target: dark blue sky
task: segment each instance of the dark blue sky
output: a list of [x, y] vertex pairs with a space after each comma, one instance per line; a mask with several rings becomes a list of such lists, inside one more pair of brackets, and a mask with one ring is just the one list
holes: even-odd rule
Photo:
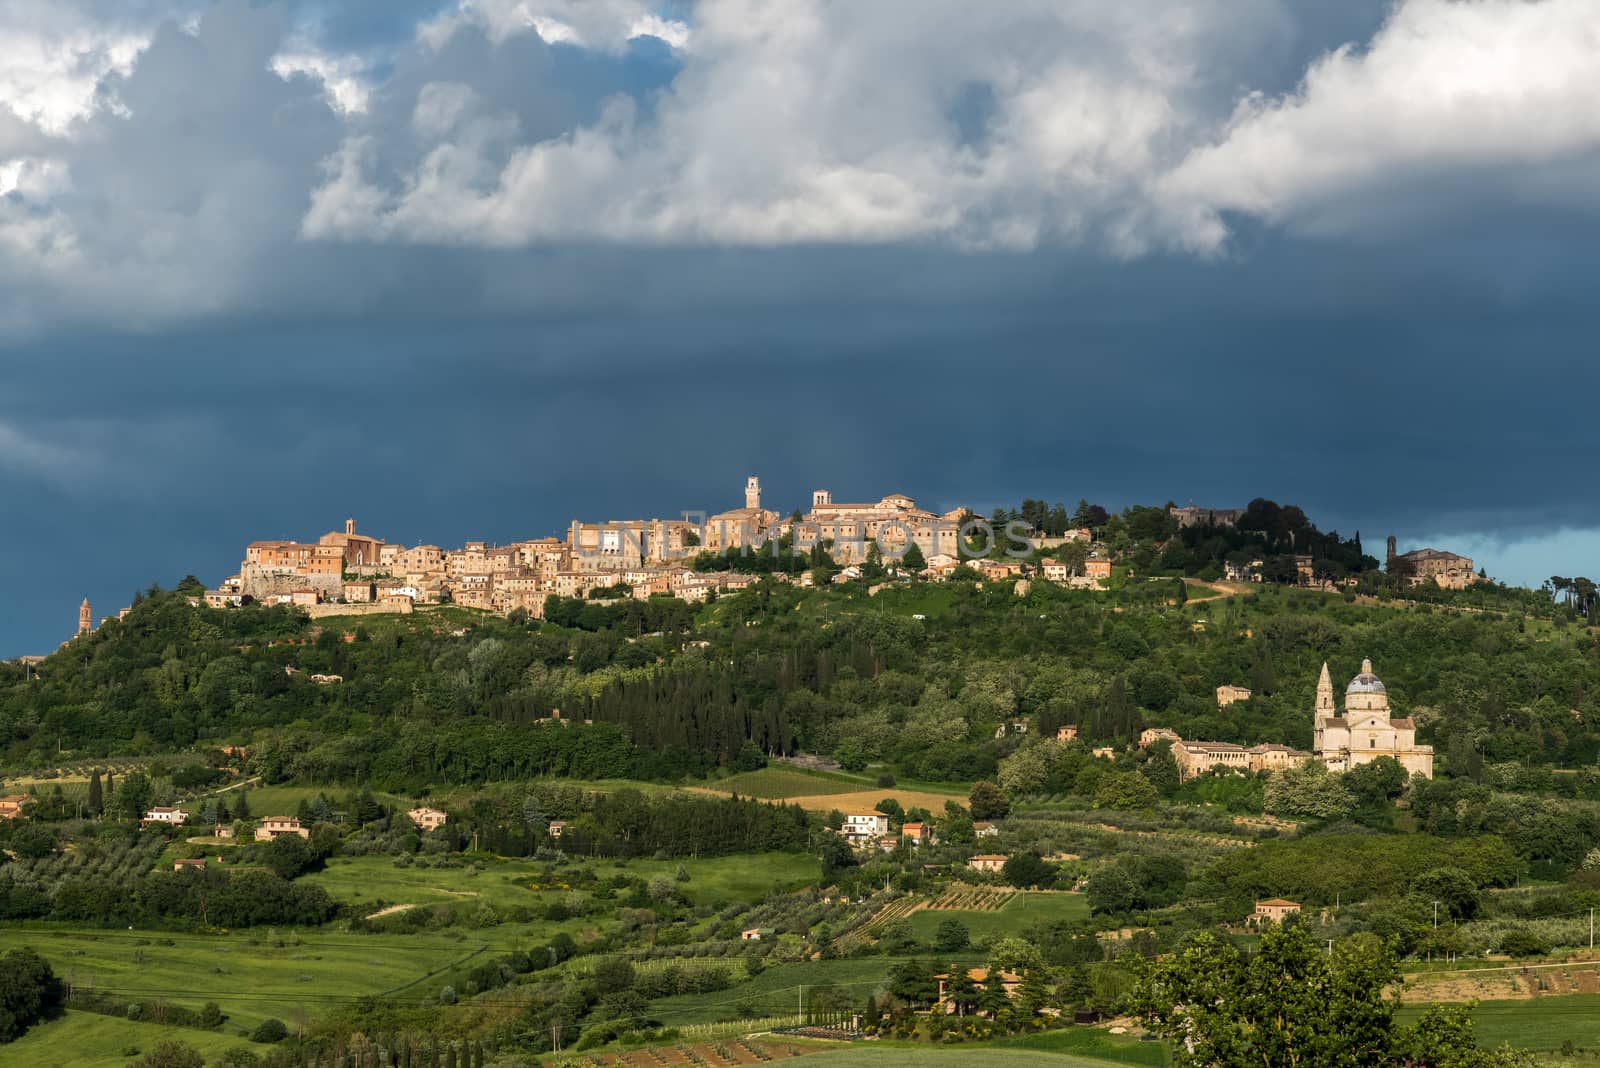
[[[1585, 572], [1599, 516], [1580, 489], [1599, 445], [1582, 399], [1593, 391], [1596, 129], [1588, 119], [1593, 64], [1569, 58], [1563, 41], [1600, 21], [1592, 5], [1405, 2], [1310, 16], [1296, 3], [1195, 4], [1182, 29], [1120, 16], [1007, 8], [965, 22], [959, 4], [840, 6], [552, 0], [518, 4], [315, 5], [40, 5], [20, 27], [45, 42], [72, 37], [82, 54], [58, 68], [28, 52], [0, 83], [0, 656], [47, 650], [71, 631], [82, 596], [111, 613], [149, 582], [230, 574], [252, 537], [312, 538], [355, 514], [366, 532], [412, 545], [557, 534], [570, 519], [664, 515], [736, 504], [748, 473], [786, 510], [826, 486], [841, 499], [904, 491], [932, 506], [984, 509], [1023, 498], [1240, 505], [1258, 494], [1301, 504], [1321, 526], [1456, 547], [1517, 582]], [[1462, 82], [1462, 56], [1488, 66]]]

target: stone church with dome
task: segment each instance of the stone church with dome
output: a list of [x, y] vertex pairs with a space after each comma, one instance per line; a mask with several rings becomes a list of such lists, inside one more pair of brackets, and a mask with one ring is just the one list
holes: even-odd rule
[[1314, 746], [1316, 757], [1332, 771], [1342, 772], [1385, 756], [1395, 758], [1409, 774], [1420, 774], [1431, 779], [1433, 775], [1433, 747], [1415, 743], [1415, 726], [1410, 718], [1391, 718], [1387, 692], [1383, 683], [1373, 672], [1371, 660], [1363, 660], [1361, 672], [1347, 686], [1343, 716], [1336, 708], [1332, 682], [1327, 664], [1323, 665], [1317, 689], [1314, 717]]

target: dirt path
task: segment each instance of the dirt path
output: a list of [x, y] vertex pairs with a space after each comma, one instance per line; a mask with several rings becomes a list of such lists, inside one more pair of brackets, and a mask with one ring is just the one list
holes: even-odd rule
[[397, 904], [379, 910], [366, 916], [366, 920], [373, 920], [414, 909], [418, 907], [416, 904]]
[[1191, 604], [1202, 603], [1229, 598], [1248, 591], [1250, 587], [1246, 584], [1218, 581], [1212, 582], [1185, 577], [1184, 582], [1191, 588], [1198, 588], [1212, 591], [1211, 593], [1201, 596], [1188, 595], [1186, 603]]

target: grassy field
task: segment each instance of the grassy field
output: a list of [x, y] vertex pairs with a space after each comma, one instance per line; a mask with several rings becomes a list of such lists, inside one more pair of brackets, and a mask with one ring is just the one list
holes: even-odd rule
[[651, 1002], [650, 1014], [671, 1026], [730, 1019], [743, 1010], [751, 1010], [748, 1014], [766, 1016], [798, 1012], [801, 986], [811, 989], [822, 983], [830, 983], [860, 1001], [883, 985], [894, 960], [886, 958], [862, 958], [847, 960], [825, 960], [775, 965], [727, 990], [706, 994], [679, 995]]
[[[548, 904], [559, 891], [534, 891], [529, 888], [545, 866], [526, 860], [487, 858], [482, 873], [469, 867], [425, 869], [416, 867], [398, 868], [388, 856], [332, 858], [324, 871], [303, 877], [322, 886], [337, 900], [376, 907], [396, 904], [429, 905], [453, 903], [480, 903], [501, 910], [519, 905], [532, 907]], [[631, 860], [620, 866], [608, 861], [584, 862], [604, 876], [621, 870], [646, 879], [659, 875], [674, 877], [681, 865], [691, 877], [678, 887], [693, 904], [717, 904], [735, 901], [758, 902], [775, 889], [797, 889], [819, 879], [818, 861], [808, 854], [774, 853], [770, 854], [663, 861]], [[556, 870], [555, 881], [570, 881], [577, 865]]]
[[[1540, 1051], [1557, 1050], [1569, 1040], [1577, 1047], [1590, 1050], [1600, 1048], [1600, 995], [1567, 995], [1505, 1001], [1486, 1001], [1478, 1004], [1473, 1012], [1481, 1045], [1492, 1046], [1508, 1043], [1517, 1047]], [[1406, 1005], [1398, 1015], [1402, 1022], [1412, 1023], [1426, 1006]]]
[[127, 999], [163, 1000], [195, 1009], [214, 1000], [230, 1018], [227, 1028], [252, 1027], [269, 1016], [289, 1020], [298, 1009], [313, 1017], [348, 998], [392, 992], [413, 998], [438, 992], [423, 977], [490, 953], [514, 933], [504, 927], [480, 932], [488, 937], [454, 938], [441, 934], [359, 935], [341, 932], [258, 932], [213, 936], [77, 929], [0, 930], [0, 951], [29, 944], [49, 960], [57, 975], [76, 985], [106, 990]]
[[939, 924], [949, 919], [956, 919], [965, 924], [973, 942], [982, 942], [1001, 937], [1018, 935], [1034, 924], [1086, 918], [1089, 911], [1087, 900], [1081, 895], [1060, 893], [1019, 893], [1006, 902], [1005, 906], [994, 911], [937, 910], [923, 909], [911, 914], [909, 920], [919, 941], [931, 941]]
[[1134, 1036], [1118, 1036], [1097, 1028], [1072, 1027], [1003, 1040], [998, 1044], [1014, 1049], [1077, 1055], [1114, 1063], [1140, 1065], [1162, 1068], [1170, 1062], [1164, 1042], [1142, 1041]]
[[[22, 945], [34, 946], [66, 981], [136, 1000], [165, 1000], [194, 1009], [215, 1000], [230, 1018], [228, 1028], [251, 1027], [270, 1016], [290, 1020], [297, 1011], [314, 1017], [344, 1000], [364, 995], [389, 995], [404, 1000], [432, 997], [458, 974], [501, 952], [543, 944], [560, 929], [585, 943], [610, 921], [582, 918], [558, 923], [539, 919], [403, 933], [361, 934], [343, 930], [343, 922], [315, 931], [259, 929], [214, 936], [42, 925], [0, 928], [0, 952]], [[335, 898], [377, 911], [385, 905], [450, 906], [473, 917], [485, 905], [502, 921], [511, 907], [546, 905], [566, 890], [530, 888], [542, 866], [523, 860], [488, 860], [484, 869], [396, 867], [389, 857], [333, 858], [326, 870], [303, 877], [325, 887]], [[675, 861], [631, 861], [619, 869], [611, 861], [593, 864], [603, 874], [620, 869], [647, 879], [661, 874], [674, 878], [681, 862], [691, 879], [677, 885], [697, 905], [760, 900], [775, 888], [801, 887], [818, 879], [817, 861], [802, 853]]]
[[126, 1065], [129, 1051], [148, 1052], [159, 1040], [172, 1039], [191, 1045], [211, 1062], [230, 1048], [245, 1046], [258, 1053], [269, 1047], [257, 1046], [237, 1034], [231, 1024], [216, 1032], [165, 1026], [88, 1013], [69, 1011], [59, 1018], [33, 1027], [20, 1040], [0, 1048], [0, 1063], [35, 1068], [100, 1068]]

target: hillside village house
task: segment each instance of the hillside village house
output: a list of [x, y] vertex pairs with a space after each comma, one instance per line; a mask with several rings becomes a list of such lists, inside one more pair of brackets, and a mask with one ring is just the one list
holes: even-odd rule
[[1074, 740], [1078, 737], [1080, 728], [1075, 724], [1058, 726], [1056, 733], [1056, 738], [1058, 741], [1067, 742]]
[[992, 821], [975, 821], [973, 825], [975, 837], [981, 838], [997, 836], [1000, 832], [998, 827]]
[[876, 840], [889, 832], [889, 820], [886, 815], [879, 813], [857, 813], [846, 815], [841, 833], [852, 842], [860, 842]]
[[164, 824], [176, 826], [184, 824], [187, 819], [187, 815], [181, 808], [163, 807], [153, 807], [146, 812], [142, 822], [149, 824]]
[[1181, 741], [1178, 733], [1167, 728], [1147, 728], [1141, 732], [1137, 742], [1138, 748], [1144, 749], [1157, 742], [1164, 740], [1175, 742]]
[[1263, 581], [1262, 569], [1264, 565], [1264, 561], [1258, 558], [1247, 562], [1235, 561], [1224, 561], [1224, 576], [1228, 581], [1239, 582], [1252, 582], [1259, 583]]
[[[936, 976], [938, 983], [938, 1000], [944, 1012], [948, 1015], [965, 1015], [975, 1011], [976, 1006], [971, 1004], [957, 1004], [949, 995], [949, 973], [944, 973]], [[1002, 972], [1000, 976], [1001, 984], [1007, 998], [1012, 998], [1022, 981], [1022, 976], [1008, 972]], [[972, 968], [967, 971], [968, 978], [978, 987], [983, 987], [987, 984], [989, 977], [988, 969], [983, 968]]]
[[274, 816], [264, 818], [255, 829], [254, 836], [256, 841], [270, 841], [285, 835], [294, 835], [304, 838], [309, 838], [309, 829], [302, 827], [301, 822], [295, 817]]
[[1085, 576], [1094, 580], [1109, 580], [1111, 573], [1111, 562], [1108, 558], [1098, 557], [1085, 561]]
[[31, 800], [31, 794], [22, 793], [0, 797], [0, 819], [10, 820], [21, 819], [24, 815], [23, 807]]
[[1281, 898], [1256, 901], [1251, 921], [1256, 924], [1273, 923], [1280, 923], [1289, 916], [1300, 913], [1302, 906], [1298, 903]]
[[408, 811], [408, 817], [416, 826], [419, 830], [425, 833], [445, 825], [448, 818], [446, 812], [428, 807], [420, 807]]
[[1218, 708], [1226, 708], [1237, 702], [1248, 700], [1252, 697], [1252, 691], [1248, 688], [1227, 684], [1217, 687], [1216, 697]]
[[913, 845], [930, 844], [935, 844], [937, 839], [933, 829], [930, 825], [922, 822], [908, 822], [902, 825], [901, 837], [910, 841]]
[[775, 929], [771, 928], [757, 928], [744, 929], [741, 933], [741, 940], [746, 941], [760, 941], [772, 937], [775, 933]]
[[549, 836], [553, 838], [560, 838], [562, 835], [566, 826], [566, 821], [556, 820], [549, 823], [547, 829]]
[[1007, 855], [997, 854], [980, 854], [969, 859], [968, 866], [976, 871], [996, 873], [1001, 871], [1007, 859]]

